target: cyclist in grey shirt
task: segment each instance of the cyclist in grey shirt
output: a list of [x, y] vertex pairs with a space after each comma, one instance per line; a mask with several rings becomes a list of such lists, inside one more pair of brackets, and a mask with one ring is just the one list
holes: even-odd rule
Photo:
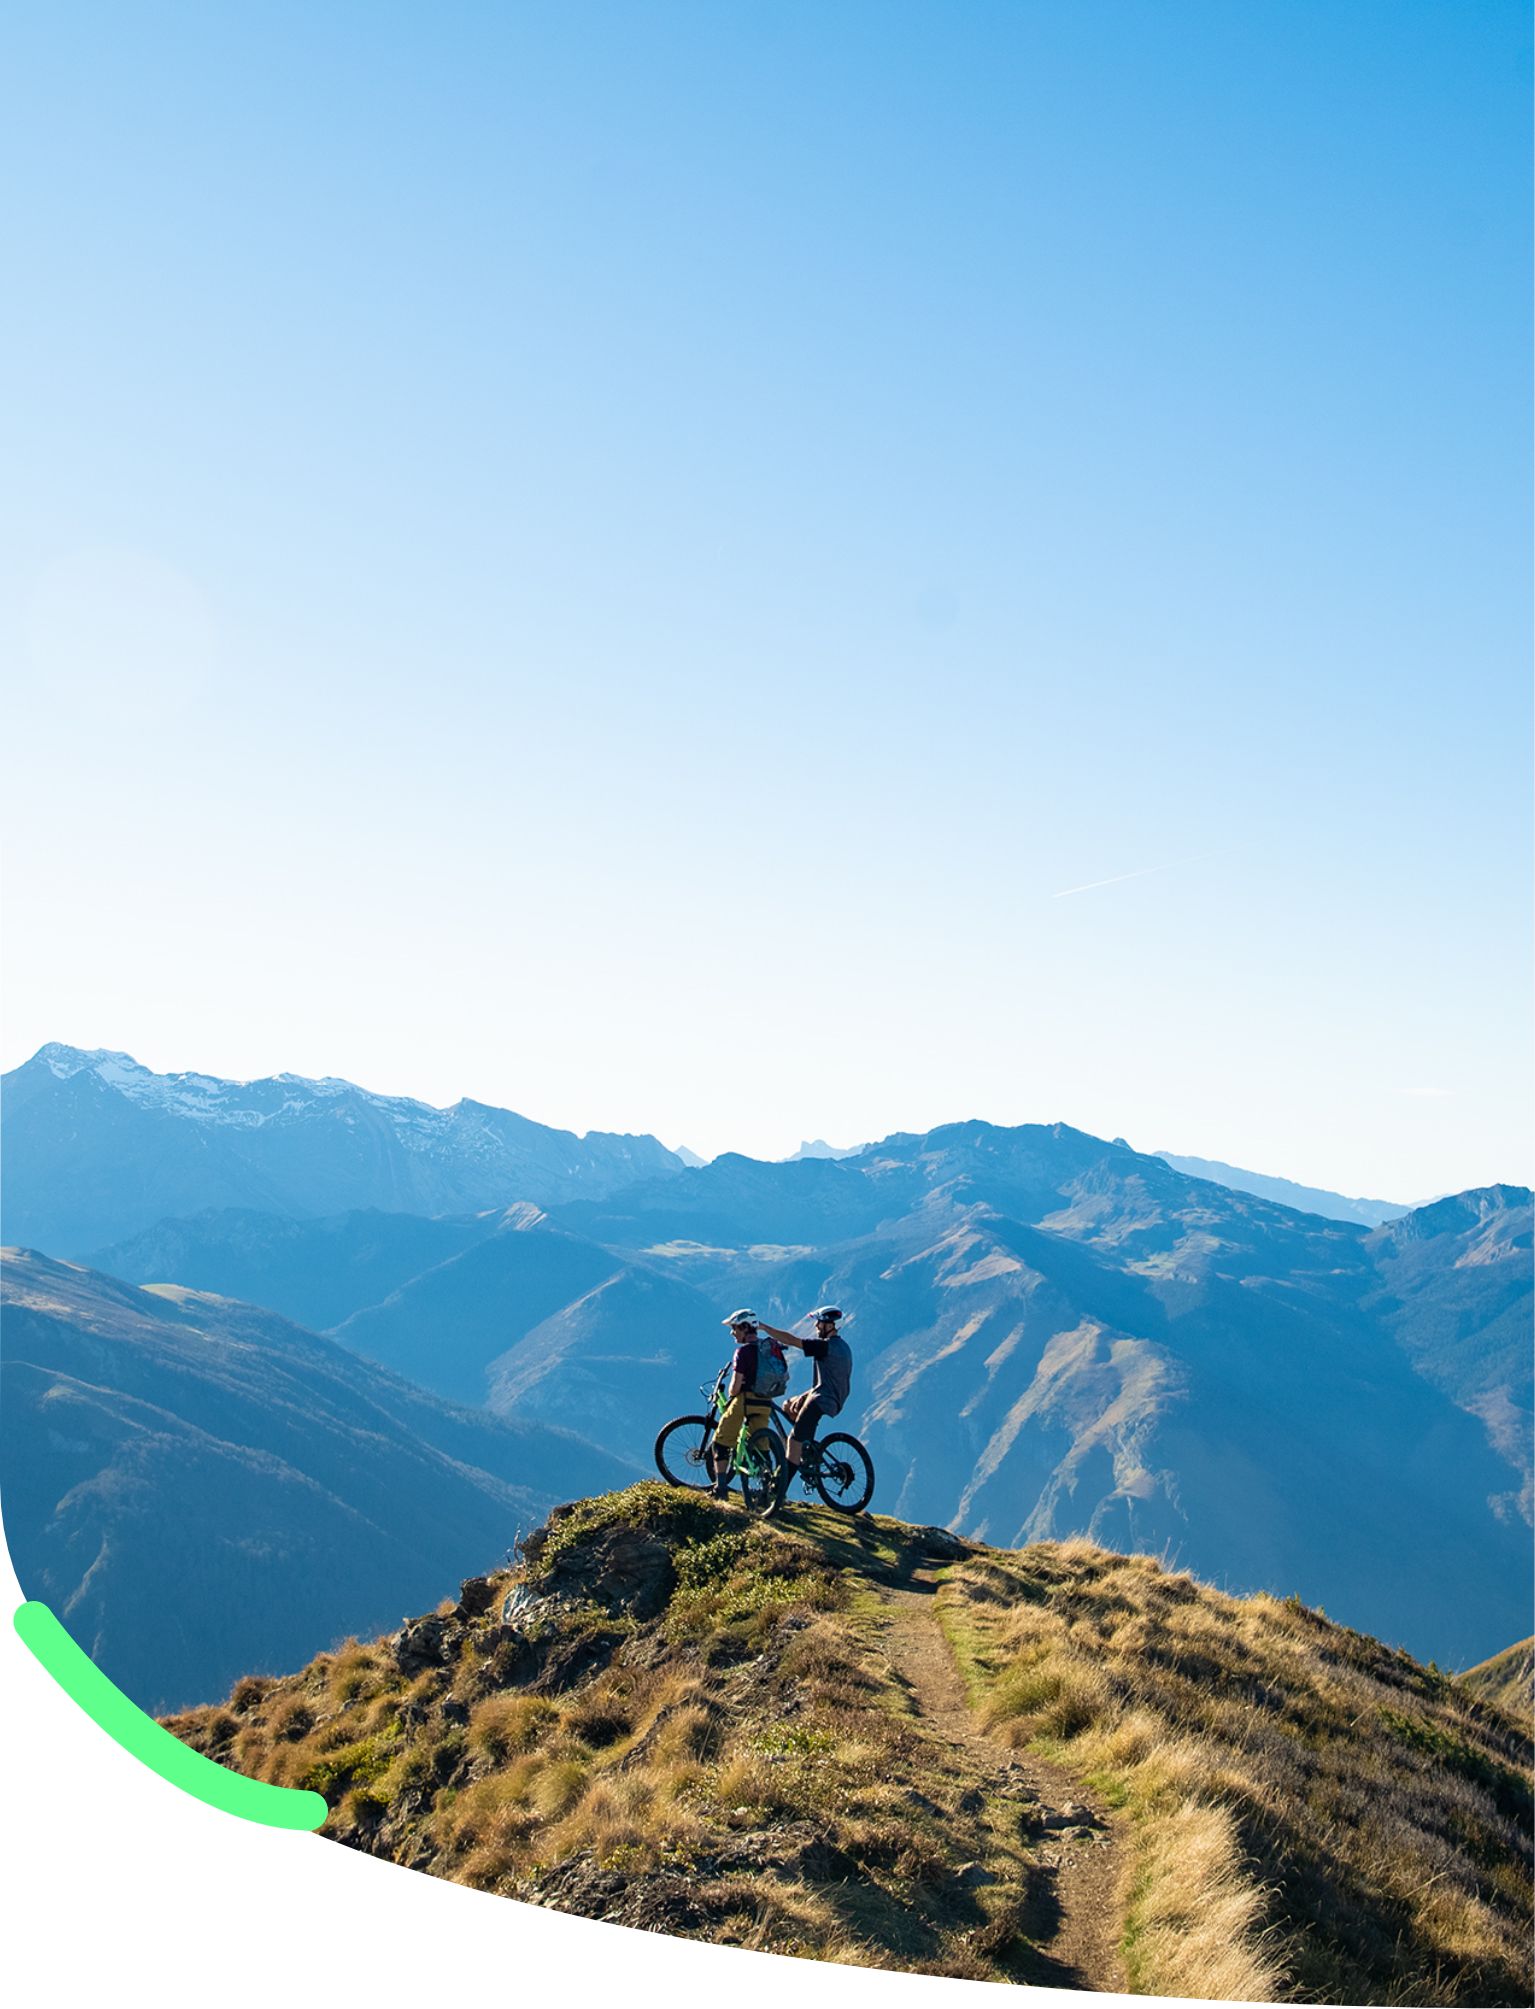
[[794, 1334], [764, 1325], [762, 1329], [783, 1345], [799, 1348], [814, 1364], [814, 1381], [810, 1391], [785, 1401], [782, 1407], [793, 1423], [784, 1461], [778, 1473], [775, 1499], [767, 1510], [769, 1514], [777, 1513], [802, 1462], [805, 1445], [813, 1438], [819, 1420], [839, 1414], [851, 1389], [852, 1353], [837, 1329], [843, 1314], [839, 1307], [826, 1305], [809, 1314], [815, 1326], [815, 1338], [799, 1339]]

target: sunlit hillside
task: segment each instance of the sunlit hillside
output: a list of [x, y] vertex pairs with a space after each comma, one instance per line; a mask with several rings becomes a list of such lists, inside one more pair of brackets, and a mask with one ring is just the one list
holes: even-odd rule
[[170, 1719], [188, 1743], [252, 1775], [324, 1792], [336, 1841], [505, 1896], [662, 1931], [830, 1960], [999, 1980], [1216, 1998], [1487, 2005], [1529, 2000], [1531, 1740], [1447, 1677], [1291, 1601], [1229, 1598], [1146, 1558], [1117, 1556], [1082, 1542], [993, 1550], [933, 1530], [794, 1507], [783, 1526], [753, 1522], [700, 1496], [649, 1483], [560, 1510], [525, 1545], [521, 1563], [379, 1641], [350, 1642], [282, 1679], [242, 1681], [225, 1704]]

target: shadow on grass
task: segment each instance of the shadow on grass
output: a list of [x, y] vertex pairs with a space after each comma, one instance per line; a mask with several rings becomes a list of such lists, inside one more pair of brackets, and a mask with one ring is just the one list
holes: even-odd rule
[[791, 1499], [778, 1518], [761, 1523], [815, 1542], [833, 1565], [859, 1573], [879, 1583], [895, 1586], [909, 1585], [925, 1558], [919, 1545], [911, 1541], [905, 1524], [870, 1514], [844, 1515], [827, 1508]]

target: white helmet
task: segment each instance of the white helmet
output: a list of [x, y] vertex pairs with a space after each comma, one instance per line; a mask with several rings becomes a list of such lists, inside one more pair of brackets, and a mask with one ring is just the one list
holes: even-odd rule
[[756, 1328], [759, 1322], [754, 1311], [747, 1309], [739, 1309], [721, 1322], [725, 1325], [732, 1327], [744, 1324]]

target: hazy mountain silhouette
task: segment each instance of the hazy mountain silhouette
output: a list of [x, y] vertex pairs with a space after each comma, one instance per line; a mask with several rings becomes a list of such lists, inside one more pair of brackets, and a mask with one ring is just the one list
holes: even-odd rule
[[1411, 1212], [1410, 1205], [1374, 1199], [1354, 1198], [1280, 1178], [1254, 1173], [1222, 1162], [1161, 1152], [1156, 1154], [1179, 1171], [1270, 1199], [1298, 1210], [1320, 1214], [1328, 1218], [1375, 1226]]
[[837, 1160], [855, 1156], [868, 1146], [834, 1147], [822, 1139], [803, 1141], [796, 1151], [784, 1162], [793, 1162], [806, 1159], [824, 1159]]

